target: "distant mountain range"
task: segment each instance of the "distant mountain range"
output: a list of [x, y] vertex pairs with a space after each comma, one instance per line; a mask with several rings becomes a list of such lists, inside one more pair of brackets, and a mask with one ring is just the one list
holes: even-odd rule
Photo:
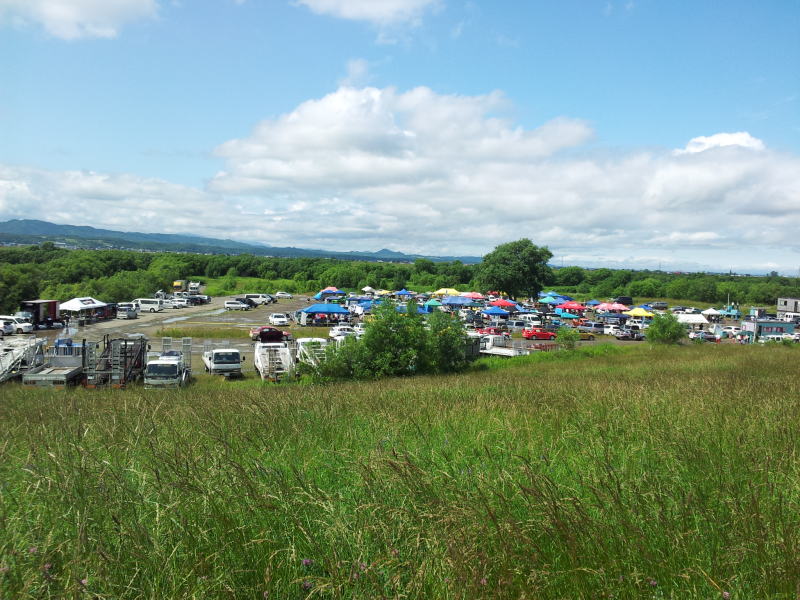
[[354, 251], [344, 252], [288, 247], [276, 247], [263, 244], [252, 244], [230, 240], [178, 234], [164, 234], [114, 231], [86, 226], [61, 225], [39, 220], [15, 219], [0, 223], [0, 243], [36, 244], [47, 241], [66, 245], [70, 247], [92, 249], [123, 249], [218, 254], [251, 254], [261, 256], [318, 258], [397, 262], [410, 262], [418, 258], [424, 258], [438, 262], [458, 260], [465, 263], [477, 263], [481, 261], [481, 257], [465, 256], [445, 256], [441, 257], [410, 254], [383, 249], [373, 252]]

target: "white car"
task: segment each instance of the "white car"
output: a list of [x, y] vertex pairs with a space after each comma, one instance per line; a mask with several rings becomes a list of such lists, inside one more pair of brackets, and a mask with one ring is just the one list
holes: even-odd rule
[[357, 338], [360, 338], [365, 334], [366, 330], [366, 326], [364, 322], [356, 324], [353, 328]]
[[238, 301], [225, 301], [224, 306], [225, 310], [240, 310], [244, 311], [249, 309], [248, 305]]
[[329, 337], [336, 340], [340, 340], [345, 338], [349, 336], [356, 335], [356, 330], [352, 326], [346, 325], [338, 325], [331, 328], [329, 333]]
[[279, 326], [287, 326], [289, 323], [287, 316], [283, 313], [272, 313], [269, 318], [268, 322], [272, 325]]
[[284, 299], [292, 299], [293, 295], [287, 292], [281, 291], [279, 291], [274, 294], [274, 297]]
[[34, 329], [32, 324], [26, 321], [20, 317], [5, 315], [0, 315], [0, 320], [12, 323], [13, 328], [13, 332], [19, 334], [28, 333], [32, 333]]
[[183, 298], [176, 298], [172, 300], [173, 308], [185, 308], [189, 306], [188, 301], [187, 299], [182, 297]]
[[8, 321], [0, 321], [0, 339], [6, 335], [12, 335], [14, 332], [14, 327], [12, 322]]

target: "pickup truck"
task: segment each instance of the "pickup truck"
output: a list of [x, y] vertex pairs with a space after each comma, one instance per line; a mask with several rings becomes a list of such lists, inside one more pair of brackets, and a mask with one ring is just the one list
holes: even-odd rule
[[530, 327], [532, 328], [523, 329], [522, 334], [523, 338], [528, 340], [532, 339], [545, 340], [551, 340], [551, 341], [556, 339], [556, 333], [542, 328], [536, 327]]
[[529, 351], [521, 347], [515, 347], [513, 341], [508, 337], [504, 335], [485, 335], [480, 338], [480, 353], [495, 356], [504, 356], [508, 357], [519, 356], [529, 354]]

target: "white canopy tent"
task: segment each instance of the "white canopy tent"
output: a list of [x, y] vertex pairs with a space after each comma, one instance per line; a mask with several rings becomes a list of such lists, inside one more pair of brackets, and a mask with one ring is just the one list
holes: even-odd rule
[[717, 310], [712, 307], [705, 310], [701, 312], [702, 315], [711, 316], [717, 316], [721, 314], [721, 312]]
[[710, 324], [706, 317], [702, 314], [679, 314], [676, 315], [678, 322], [687, 325], [701, 325], [699, 326]]
[[90, 297], [85, 297], [81, 298], [76, 298], [60, 304], [60, 311], [78, 312], [86, 310], [89, 310], [106, 307], [107, 304]]

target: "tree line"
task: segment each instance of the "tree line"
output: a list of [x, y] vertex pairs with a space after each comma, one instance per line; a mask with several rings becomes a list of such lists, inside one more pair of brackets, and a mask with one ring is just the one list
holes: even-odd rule
[[[445, 287], [467, 290], [498, 289], [525, 296], [545, 286], [581, 299], [593, 297], [601, 300], [621, 295], [629, 295], [635, 298], [671, 298], [719, 303], [728, 300], [744, 304], [772, 305], [780, 297], [800, 297], [800, 283], [797, 278], [787, 278], [774, 275], [765, 277], [582, 268], [575, 266], [553, 269], [541, 263], [549, 259], [550, 251], [532, 245], [528, 239], [499, 246], [479, 265], [418, 259], [411, 263], [352, 261], [321, 258], [280, 258], [249, 255], [213, 255], [174, 253], [149, 253], [120, 250], [66, 250], [47, 242], [39, 245], [0, 248], [0, 311], [17, 311], [21, 301], [39, 298], [66, 300], [79, 296], [92, 296], [107, 302], [116, 302], [151, 296], [157, 289], [170, 289], [173, 280], [190, 278], [215, 279], [217, 287], [238, 291], [273, 292], [279, 289], [294, 293], [315, 291], [330, 285], [349, 290], [358, 290], [366, 286], [396, 290], [403, 288], [426, 292]], [[524, 258], [499, 268], [493, 258], [510, 256]], [[525, 285], [524, 278], [535, 278], [535, 284]], [[244, 289], [243, 285], [260, 289]]]

